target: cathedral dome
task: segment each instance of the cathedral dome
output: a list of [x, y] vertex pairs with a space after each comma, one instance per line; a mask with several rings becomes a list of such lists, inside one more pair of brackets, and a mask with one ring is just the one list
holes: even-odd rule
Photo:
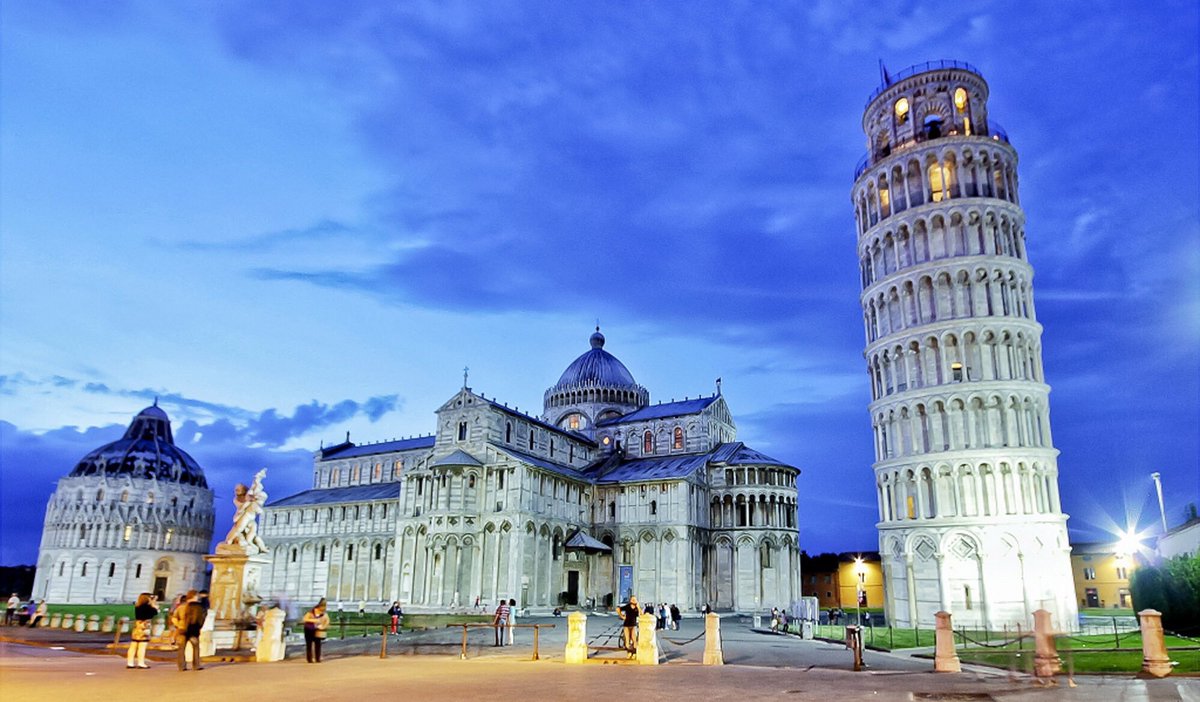
[[590, 338], [591, 349], [574, 360], [563, 373], [554, 388], [586, 386], [600, 386], [614, 388], [634, 388], [638, 387], [631, 373], [621, 361], [603, 349], [605, 338], [598, 328]]
[[156, 403], [138, 413], [121, 439], [95, 449], [80, 460], [68, 477], [92, 476], [145, 478], [206, 488], [206, 480], [202, 469], [192, 457], [174, 444], [169, 417]]

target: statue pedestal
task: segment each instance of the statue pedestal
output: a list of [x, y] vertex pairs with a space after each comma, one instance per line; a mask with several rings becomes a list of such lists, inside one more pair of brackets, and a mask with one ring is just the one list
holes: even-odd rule
[[215, 617], [212, 639], [213, 648], [236, 649], [248, 644], [251, 637], [242, 635], [248, 618], [247, 606], [259, 600], [258, 587], [263, 570], [270, 565], [271, 559], [263, 553], [246, 554], [242, 548], [220, 544], [215, 554], [203, 557], [213, 566], [209, 595], [210, 611]]
[[582, 664], [586, 662], [588, 654], [586, 631], [587, 616], [580, 612], [573, 612], [568, 615], [568, 639], [565, 650], [564, 662], [568, 664]]

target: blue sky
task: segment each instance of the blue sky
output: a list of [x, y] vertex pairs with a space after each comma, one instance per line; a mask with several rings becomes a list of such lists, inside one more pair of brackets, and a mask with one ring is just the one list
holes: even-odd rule
[[218, 494], [220, 533], [233, 484], [266, 465], [273, 497], [307, 487], [313, 448], [345, 436], [363, 441], [429, 433], [435, 408], [460, 386], [462, 367], [471, 366], [471, 387], [533, 412], [600, 319], [612, 350], [658, 401], [710, 393], [718, 375], [746, 443], [800, 467], [801, 545], [809, 551], [873, 549], [876, 514], [853, 217], [849, 196], [853, 167], [865, 149], [859, 120], [882, 58], [893, 71], [928, 59], [955, 58], [978, 66], [991, 85], [990, 113], [1016, 145], [1048, 381], [1064, 506], [1075, 538], [1103, 538], [1107, 527], [1155, 522], [1149, 472], [1162, 472], [1171, 521], [1200, 496], [1200, 70], [1196, 3], [740, 3], [11, 2], [0, 17], [0, 564], [33, 562], [46, 498], [84, 453], [120, 435], [133, 414], [159, 396], [183, 448], [199, 460]]

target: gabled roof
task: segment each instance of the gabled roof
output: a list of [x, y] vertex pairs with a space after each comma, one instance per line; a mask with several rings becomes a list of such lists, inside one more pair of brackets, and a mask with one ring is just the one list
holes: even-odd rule
[[401, 482], [389, 482], [365, 485], [342, 487], [310, 489], [267, 504], [266, 507], [285, 507], [383, 500], [399, 498]]
[[718, 394], [707, 397], [651, 405], [619, 417], [598, 422], [596, 426], [612, 426], [626, 423], [680, 416], [686, 416], [700, 413], [718, 399]]
[[612, 548], [601, 542], [595, 539], [582, 530], [577, 530], [574, 534], [568, 538], [564, 545], [565, 550], [575, 550], [582, 551], [586, 553], [612, 553]]
[[635, 459], [621, 462], [615, 465], [598, 466], [591, 478], [598, 484], [609, 483], [647, 481], [687, 477], [706, 466], [711, 457], [710, 453], [669, 456]]
[[419, 449], [426, 449], [434, 447], [435, 439], [433, 435], [361, 445], [346, 442], [330, 447], [321, 449], [319, 455], [321, 460], [341, 459]]
[[540, 457], [535, 456], [507, 447], [493, 445], [498, 451], [518, 460], [557, 474], [577, 480], [587, 480], [588, 478], [582, 471], [552, 462]]
[[729, 465], [774, 465], [786, 467], [794, 467], [746, 446], [740, 442], [732, 442], [719, 445], [713, 452], [713, 462]]
[[460, 449], [456, 450], [432, 463], [432, 466], [482, 466], [483, 463], [468, 453]]
[[594, 447], [598, 445], [594, 440], [581, 433], [566, 430], [547, 422], [540, 418], [529, 415], [493, 400], [480, 396], [485, 402], [494, 408], [512, 416], [574, 440]]

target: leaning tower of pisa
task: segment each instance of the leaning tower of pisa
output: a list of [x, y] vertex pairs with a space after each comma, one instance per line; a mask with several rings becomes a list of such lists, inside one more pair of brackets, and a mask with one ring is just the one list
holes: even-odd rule
[[878, 523], [889, 619], [901, 626], [933, 624], [936, 611], [951, 611], [956, 626], [1030, 625], [1035, 609], [1048, 609], [1059, 627], [1075, 629], [1077, 620], [1066, 528], [1057, 487], [1056, 451], [1051, 440], [1047, 386], [1042, 378], [1041, 327], [1036, 319], [1032, 290], [1033, 269], [1026, 255], [1024, 214], [1018, 199], [1017, 154], [1003, 130], [987, 115], [988, 86], [978, 69], [957, 61], [939, 61], [912, 67], [885, 78], [868, 100], [862, 122], [869, 150], [856, 169], [852, 197], [855, 208], [875, 452], [874, 470], [880, 518]]

